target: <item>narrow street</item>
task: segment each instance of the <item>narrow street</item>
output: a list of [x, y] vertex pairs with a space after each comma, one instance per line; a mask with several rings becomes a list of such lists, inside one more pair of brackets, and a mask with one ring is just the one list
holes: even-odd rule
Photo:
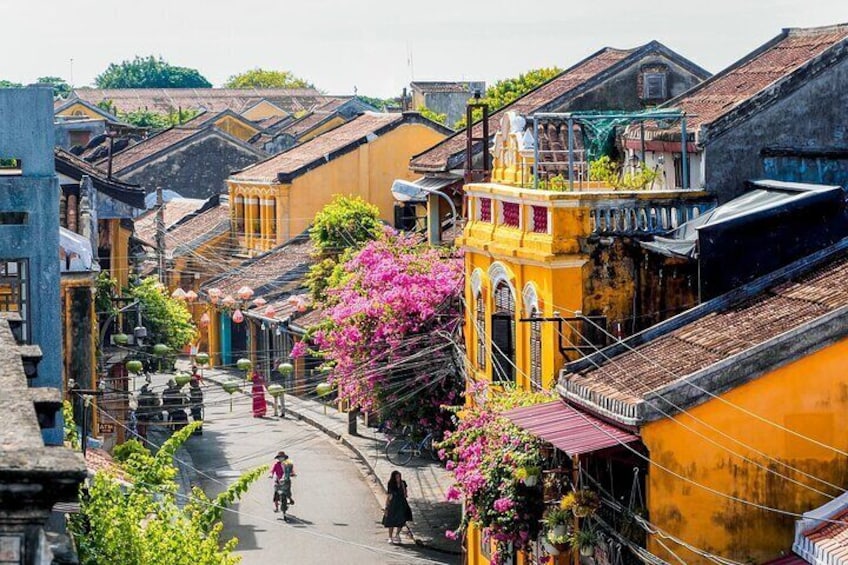
[[293, 420], [273, 418], [271, 410], [265, 418], [252, 418], [250, 398], [237, 393], [232, 395], [233, 409], [230, 413], [230, 397], [217, 385], [208, 383], [203, 387], [207, 406], [203, 435], [190, 438], [187, 447], [195, 467], [201, 472], [192, 478], [210, 497], [214, 497], [244, 471], [269, 463], [278, 450], [285, 449], [295, 464], [296, 477], [293, 482], [295, 505], [290, 508], [288, 523], [272, 511], [272, 481], [266, 476], [254, 483], [238, 505], [225, 514], [223, 539], [235, 536], [239, 539], [237, 553], [242, 556], [244, 565], [260, 565], [283, 563], [323, 563], [340, 560], [352, 564], [456, 563], [459, 557], [441, 554], [418, 547], [404, 535], [401, 546], [386, 543], [386, 531], [380, 524], [381, 508], [372, 486], [364, 477], [359, 463], [352, 454], [309, 425]]

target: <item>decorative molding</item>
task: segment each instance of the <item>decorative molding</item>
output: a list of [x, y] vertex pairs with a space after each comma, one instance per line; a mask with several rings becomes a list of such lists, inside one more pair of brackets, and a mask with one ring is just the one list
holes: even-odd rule
[[532, 316], [534, 309], [538, 312], [542, 312], [540, 307], [538, 294], [535, 283], [529, 281], [524, 287], [522, 294], [523, 304], [525, 315], [528, 317]]
[[483, 277], [483, 273], [482, 269], [478, 268], [472, 272], [470, 279], [470, 286], [473, 297], [476, 297], [482, 290]]
[[512, 282], [512, 277], [508, 269], [503, 263], [496, 261], [488, 268], [488, 275], [491, 288], [495, 290], [500, 282], [505, 282], [509, 288], [514, 301], [516, 296], [516, 294], [514, 286]]

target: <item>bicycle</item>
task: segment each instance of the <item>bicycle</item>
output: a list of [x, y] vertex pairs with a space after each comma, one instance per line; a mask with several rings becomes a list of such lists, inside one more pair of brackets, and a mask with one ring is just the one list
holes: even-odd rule
[[421, 441], [416, 441], [407, 435], [403, 435], [392, 439], [386, 444], [386, 455], [388, 460], [392, 463], [399, 466], [405, 465], [411, 460], [413, 456], [418, 457], [425, 455], [436, 462], [439, 458], [433, 445], [435, 436], [431, 433], [427, 433]]

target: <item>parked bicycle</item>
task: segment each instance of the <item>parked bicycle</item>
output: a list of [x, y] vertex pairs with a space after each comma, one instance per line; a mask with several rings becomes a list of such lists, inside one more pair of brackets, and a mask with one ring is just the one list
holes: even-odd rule
[[386, 455], [388, 460], [393, 464], [401, 466], [405, 465], [414, 457], [426, 457], [434, 461], [438, 460], [438, 456], [437, 451], [434, 447], [434, 434], [428, 433], [419, 441], [414, 440], [410, 435], [406, 434], [394, 438], [389, 441], [386, 446]]

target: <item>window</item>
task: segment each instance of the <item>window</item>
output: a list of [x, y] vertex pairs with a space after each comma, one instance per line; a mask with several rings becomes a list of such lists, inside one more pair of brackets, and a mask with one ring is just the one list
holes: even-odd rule
[[506, 282], [502, 281], [497, 286], [495, 290], [495, 311], [492, 316], [492, 342], [493, 382], [513, 382], [515, 374], [515, 304], [511, 288]]
[[477, 352], [477, 368], [484, 371], [486, 367], [486, 354], [485, 331], [485, 306], [483, 298], [483, 292], [478, 292], [476, 299], [476, 324]]
[[666, 73], [650, 72], [643, 73], [643, 99], [660, 101], [667, 99], [666, 84]]
[[674, 181], [675, 188], [683, 188], [683, 175], [682, 154], [674, 154], [673, 157]]
[[[541, 359], [542, 355], [541, 338], [541, 334], [542, 322], [539, 320], [535, 320], [530, 323], [530, 348], [530, 371], [531, 389], [535, 391], [542, 389], [542, 378]], [[541, 313], [534, 307], [531, 313], [531, 318], [539, 318]]]
[[0, 262], [0, 311], [19, 313], [22, 319], [20, 340], [28, 342], [30, 338], [29, 332], [28, 315], [28, 262], [24, 260], [9, 260]]

